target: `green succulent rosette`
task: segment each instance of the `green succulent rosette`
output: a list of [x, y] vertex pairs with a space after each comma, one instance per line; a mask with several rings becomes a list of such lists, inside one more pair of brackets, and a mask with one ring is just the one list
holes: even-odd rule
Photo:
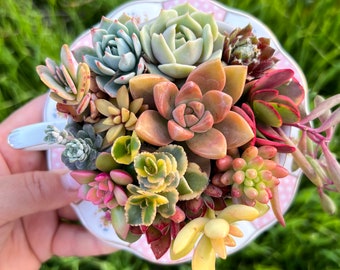
[[207, 14], [196, 9], [187, 3], [168, 10], [162, 10], [157, 18], [143, 26], [140, 33], [142, 47], [145, 53], [148, 69], [153, 73], [160, 73], [175, 79], [185, 78], [197, 65], [210, 59], [221, 58], [224, 40], [223, 35], [219, 33], [218, 26], [212, 14]]

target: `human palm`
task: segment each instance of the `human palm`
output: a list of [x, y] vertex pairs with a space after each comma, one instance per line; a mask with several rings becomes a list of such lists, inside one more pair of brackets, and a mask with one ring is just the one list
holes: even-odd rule
[[77, 184], [67, 176], [66, 171], [48, 172], [44, 152], [22, 151], [12, 149], [5, 141], [10, 131], [17, 127], [34, 123], [41, 121], [43, 106], [46, 96], [41, 96], [21, 108], [0, 124], [0, 136], [2, 140], [0, 146], [0, 263], [0, 269], [39, 269], [41, 263], [49, 259], [52, 255], [63, 256], [84, 256], [104, 254], [114, 251], [113, 247], [109, 247], [98, 240], [81, 226], [75, 222], [77, 218], [69, 204], [77, 199]]

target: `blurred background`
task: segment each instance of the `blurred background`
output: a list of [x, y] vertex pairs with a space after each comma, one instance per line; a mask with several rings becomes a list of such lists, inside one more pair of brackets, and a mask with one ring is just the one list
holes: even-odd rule
[[[0, 122], [17, 108], [36, 96], [46, 92], [46, 88], [40, 81], [35, 71], [36, 65], [43, 64], [46, 57], [52, 58], [59, 63], [60, 48], [64, 43], [71, 44], [74, 39], [84, 31], [100, 21], [101, 17], [127, 1], [109, 0], [51, 0], [43, 1], [21, 0], [7, 0], [0, 3]], [[242, 0], [225, 0], [220, 2], [230, 7], [242, 10], [253, 15], [265, 23], [275, 34], [283, 47], [297, 62], [305, 74], [308, 82], [310, 100], [318, 93], [326, 97], [340, 92], [340, 0], [285, 0]], [[240, 251], [229, 256], [225, 261], [217, 260], [216, 269], [340, 269], [340, 216], [338, 211], [333, 217], [324, 213], [320, 205], [316, 189], [303, 177], [298, 194], [285, 217], [287, 226], [284, 228], [277, 224], [254, 240], [251, 244]], [[171, 267], [154, 265], [123, 251], [107, 256], [79, 258], [75, 257], [67, 258], [54, 257], [42, 265], [41, 270], [113, 269], [126, 270], [171, 269], [186, 270], [190, 269], [190, 263]], [[336, 153], [340, 153], [339, 134], [332, 144], [332, 150]], [[337, 205], [340, 205], [340, 195], [331, 194]]]

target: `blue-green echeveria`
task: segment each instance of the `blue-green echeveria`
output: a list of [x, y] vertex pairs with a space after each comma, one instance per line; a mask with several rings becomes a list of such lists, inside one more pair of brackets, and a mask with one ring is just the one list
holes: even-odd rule
[[116, 91], [123, 85], [128, 83], [131, 78], [138, 74], [142, 74], [145, 69], [144, 59], [141, 57], [142, 53], [139, 30], [135, 20], [127, 15], [122, 15], [119, 19], [111, 20], [105, 17], [103, 17], [98, 27], [92, 29], [91, 32], [93, 49], [87, 48], [83, 48], [85, 55], [84, 57], [85, 61], [93, 72], [97, 74], [96, 79], [99, 88], [113, 97], [116, 95]]
[[157, 18], [144, 25], [140, 31], [142, 47], [145, 52], [147, 61], [149, 63], [148, 68], [153, 73], [162, 73], [172, 78], [185, 78], [199, 64], [213, 58], [221, 58], [224, 40], [224, 36], [219, 33], [218, 27], [213, 15], [199, 11], [187, 3], [168, 10], [162, 10]]

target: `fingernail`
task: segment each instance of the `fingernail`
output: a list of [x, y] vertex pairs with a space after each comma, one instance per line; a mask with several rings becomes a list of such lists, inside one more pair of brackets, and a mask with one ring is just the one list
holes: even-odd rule
[[75, 180], [73, 179], [69, 173], [68, 173], [61, 176], [61, 182], [63, 186], [66, 190], [72, 191], [76, 191], [80, 188], [80, 184]]

